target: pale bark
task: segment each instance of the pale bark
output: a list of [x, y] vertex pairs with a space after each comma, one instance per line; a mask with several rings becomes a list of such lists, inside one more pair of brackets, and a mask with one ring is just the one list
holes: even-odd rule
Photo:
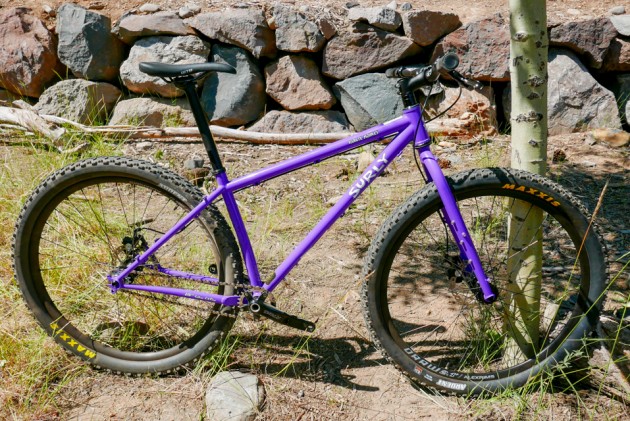
[[[545, 0], [509, 0], [510, 14], [511, 49], [510, 64], [511, 86], [512, 167], [543, 175], [546, 171], [547, 125], [547, 69], [548, 43]], [[522, 202], [517, 202], [510, 216], [509, 226], [510, 246], [508, 264], [508, 271], [510, 275], [510, 293], [505, 320], [506, 330], [511, 338], [506, 346], [505, 358], [514, 362], [523, 361], [522, 355], [532, 358], [537, 351], [539, 340], [541, 280], [542, 268], [542, 211]]]

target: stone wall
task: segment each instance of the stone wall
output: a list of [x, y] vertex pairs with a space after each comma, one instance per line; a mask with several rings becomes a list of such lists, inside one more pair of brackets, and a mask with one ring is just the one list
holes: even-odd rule
[[[4, 8], [0, 13], [0, 87], [0, 100], [8, 101], [17, 96], [30, 97], [41, 113], [53, 114], [87, 124], [190, 125], [194, 121], [180, 89], [138, 71], [139, 62], [193, 63], [209, 61], [228, 63], [237, 69], [236, 74], [218, 73], [209, 75], [199, 86], [200, 98], [212, 124], [237, 127], [244, 126], [262, 132], [358, 131], [398, 116], [402, 107], [395, 80], [384, 77], [385, 69], [398, 65], [425, 64], [447, 51], [456, 51], [462, 60], [458, 70], [465, 76], [484, 82], [485, 88], [477, 92], [465, 91], [459, 104], [442, 118], [460, 120], [461, 135], [495, 134], [500, 120], [509, 121], [509, 38], [508, 17], [498, 14], [463, 25], [457, 15], [429, 10], [415, 10], [408, 4], [398, 5], [394, 2], [380, 8], [347, 7], [343, 15], [333, 15], [329, 9], [276, 3], [263, 7], [242, 7], [207, 13], [194, 5], [171, 12], [154, 6], [129, 11], [113, 24], [108, 17], [68, 2], [56, 10], [57, 26], [52, 32], [26, 8]], [[630, 110], [630, 15], [624, 14], [550, 26], [549, 98], [550, 134], [557, 134], [598, 127], [620, 128]], [[447, 109], [457, 95], [456, 88], [447, 81], [430, 92], [419, 92], [431, 115]], [[497, 118], [497, 103], [504, 113]]]

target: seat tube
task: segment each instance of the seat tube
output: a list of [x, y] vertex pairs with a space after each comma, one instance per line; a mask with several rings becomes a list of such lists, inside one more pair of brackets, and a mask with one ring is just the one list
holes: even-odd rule
[[484, 301], [488, 303], [492, 302], [497, 298], [490, 285], [490, 281], [486, 275], [473, 241], [465, 224], [453, 193], [435, 157], [430, 150], [428, 145], [417, 148], [421, 160], [429, 178], [435, 185], [443, 204], [443, 213], [446, 222], [460, 251], [461, 256], [465, 259], [471, 272], [475, 275], [483, 295]]

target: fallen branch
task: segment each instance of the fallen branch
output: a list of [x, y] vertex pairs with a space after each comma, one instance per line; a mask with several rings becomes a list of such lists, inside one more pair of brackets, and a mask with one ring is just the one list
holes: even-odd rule
[[45, 120], [36, 113], [30, 110], [19, 109], [6, 107], [0, 107], [0, 122], [22, 127], [26, 129], [49, 139], [55, 143], [66, 131], [62, 128], [51, 129]]

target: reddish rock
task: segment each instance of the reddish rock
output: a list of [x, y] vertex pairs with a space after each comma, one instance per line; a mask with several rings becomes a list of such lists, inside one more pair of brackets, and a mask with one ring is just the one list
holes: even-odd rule
[[265, 68], [265, 75], [267, 84], [266, 93], [288, 110], [326, 110], [336, 103], [336, 99], [327, 85], [322, 79], [317, 66], [314, 61], [302, 56], [284, 56], [279, 60], [269, 64]]
[[407, 38], [390, 33], [362, 23], [355, 23], [350, 29], [340, 33], [328, 42], [324, 50], [322, 70], [324, 75], [337, 79], [345, 79], [351, 76], [391, 66], [401, 59], [411, 56], [420, 52], [422, 48]]
[[616, 38], [611, 43], [603, 63], [601, 70], [607, 72], [625, 72], [630, 71], [630, 41], [620, 38]]
[[421, 46], [427, 46], [432, 44], [441, 37], [454, 31], [462, 25], [458, 16], [454, 14], [436, 11], [424, 10], [419, 11], [411, 11], [403, 15], [403, 27], [406, 36]]
[[195, 35], [194, 30], [179, 17], [176, 13], [166, 11], [145, 15], [135, 15], [131, 14], [125, 15], [116, 23], [112, 31], [126, 44], [132, 44], [137, 39], [141, 37], [160, 35]]
[[482, 81], [510, 81], [509, 68], [510, 41], [508, 20], [500, 14], [495, 14], [494, 16], [480, 20], [471, 22], [446, 36], [436, 47], [431, 62], [448, 51], [455, 51], [460, 57], [460, 63], [457, 70], [466, 77]]
[[550, 46], [556, 46], [565, 47], [579, 54], [587, 66], [598, 69], [602, 67], [605, 55], [612, 41], [617, 35], [617, 31], [611, 22], [609, 18], [599, 18], [577, 22], [570, 22], [551, 28], [549, 35]]
[[57, 39], [46, 27], [42, 21], [29, 14], [31, 10], [26, 7], [4, 9], [0, 14], [0, 86], [18, 95], [33, 97], [40, 97], [47, 85], [64, 73], [63, 66], [56, 56]]

